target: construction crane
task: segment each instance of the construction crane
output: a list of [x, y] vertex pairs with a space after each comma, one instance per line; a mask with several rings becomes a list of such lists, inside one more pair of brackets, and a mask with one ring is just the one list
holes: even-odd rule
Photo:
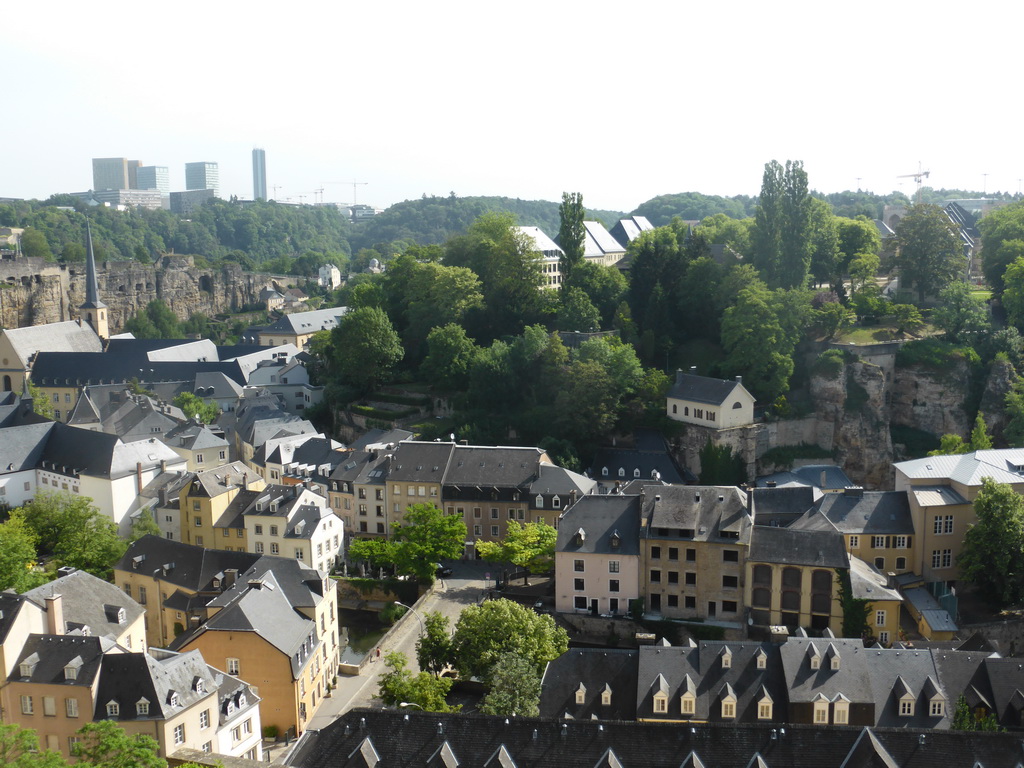
[[900, 175], [895, 178], [913, 178], [917, 185], [916, 201], [919, 205], [921, 201], [921, 193], [922, 179], [930, 177], [930, 171], [926, 170], [921, 170], [921, 164], [919, 161], [919, 169], [917, 173]]
[[284, 187], [281, 185], [273, 185], [272, 187], [274, 194], [274, 198], [277, 199], [278, 191], [280, 189]]
[[353, 205], [357, 204], [357, 186], [364, 185], [368, 185], [368, 182], [348, 181], [332, 181], [325, 183], [338, 184], [351, 184], [353, 188]]
[[313, 190], [314, 194], [314, 199], [317, 203], [317, 196], [319, 196], [318, 204], [323, 204], [323, 197], [324, 187], [322, 182], [321, 187]]

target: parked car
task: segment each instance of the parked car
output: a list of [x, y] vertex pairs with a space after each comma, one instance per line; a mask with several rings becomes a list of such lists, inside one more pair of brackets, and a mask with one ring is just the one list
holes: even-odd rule
[[439, 563], [436, 563], [436, 576], [443, 578], [452, 576], [453, 571], [451, 567], [445, 566]]

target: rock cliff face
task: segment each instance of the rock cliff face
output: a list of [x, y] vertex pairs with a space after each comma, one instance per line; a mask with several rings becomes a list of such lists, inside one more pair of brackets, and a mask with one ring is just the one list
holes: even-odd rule
[[950, 361], [949, 367], [940, 372], [916, 366], [896, 369], [892, 395], [892, 424], [915, 428], [935, 435], [956, 434], [967, 439], [971, 425], [963, 407], [970, 385], [970, 371], [965, 360]]
[[888, 403], [885, 372], [880, 367], [863, 361], [845, 363], [834, 376], [814, 375], [811, 380], [811, 390], [818, 419], [831, 424], [833, 429], [833, 446], [838, 464], [843, 467], [851, 479], [868, 487], [880, 489], [890, 488], [892, 484], [890, 464], [892, 455], [892, 445], [890, 433], [890, 407]]
[[1002, 439], [1004, 430], [1008, 421], [1004, 411], [1006, 395], [1011, 391], [1018, 378], [1013, 366], [1009, 361], [996, 359], [994, 362], [981, 399], [980, 410], [990, 435], [997, 441]]
[[[191, 257], [166, 256], [154, 265], [131, 262], [105, 262], [97, 265], [100, 298], [109, 306], [111, 331], [116, 332], [123, 327], [125, 321], [154, 299], [164, 300], [180, 320], [199, 312], [209, 315], [239, 310], [258, 301], [260, 291], [272, 282], [270, 276], [244, 272], [233, 263], [219, 269], [197, 269]], [[60, 266], [33, 259], [19, 259], [0, 262], [0, 326], [17, 327], [74, 319], [85, 297], [85, 264]]]

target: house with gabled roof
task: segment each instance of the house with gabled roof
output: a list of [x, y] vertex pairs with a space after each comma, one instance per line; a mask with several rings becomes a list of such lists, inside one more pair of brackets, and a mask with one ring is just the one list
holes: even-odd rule
[[331, 330], [339, 325], [342, 318], [348, 311], [348, 307], [333, 307], [322, 309], [286, 314], [259, 331], [259, 345], [264, 346], [278, 346], [290, 343], [300, 350], [304, 349], [310, 338], [316, 333], [323, 330]]
[[754, 407], [755, 399], [742, 384], [742, 376], [732, 381], [697, 375], [695, 367], [691, 367], [689, 374], [678, 370], [673, 384], [667, 394], [667, 416], [675, 421], [718, 429], [722, 429], [748, 425], [754, 423]]
[[637, 681], [638, 649], [601, 649], [600, 654], [582, 649], [571, 649], [546, 665], [541, 682], [540, 716], [548, 718], [586, 720], [636, 720], [635, 692]]
[[555, 554], [555, 609], [560, 612], [588, 612], [592, 614], [623, 615], [629, 608], [629, 603], [639, 597], [639, 573], [641, 562], [639, 544], [642, 497], [637, 495], [586, 495], [566, 510], [559, 522]]
[[38, 354], [42, 352], [100, 352], [103, 347], [102, 339], [90, 325], [81, 321], [66, 321], [53, 323], [0, 330], [0, 390], [20, 392]]

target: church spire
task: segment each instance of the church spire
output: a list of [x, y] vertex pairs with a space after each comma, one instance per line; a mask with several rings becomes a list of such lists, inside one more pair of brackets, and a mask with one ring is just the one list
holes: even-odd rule
[[87, 221], [87, 261], [86, 284], [86, 301], [79, 309], [107, 307], [99, 298], [98, 284], [96, 272], [95, 260], [90, 226]]
[[108, 312], [107, 305], [100, 300], [93, 245], [91, 234], [91, 228], [87, 221], [87, 259], [86, 282], [86, 301], [79, 308], [82, 314], [82, 319], [89, 324], [101, 339], [109, 339]]

